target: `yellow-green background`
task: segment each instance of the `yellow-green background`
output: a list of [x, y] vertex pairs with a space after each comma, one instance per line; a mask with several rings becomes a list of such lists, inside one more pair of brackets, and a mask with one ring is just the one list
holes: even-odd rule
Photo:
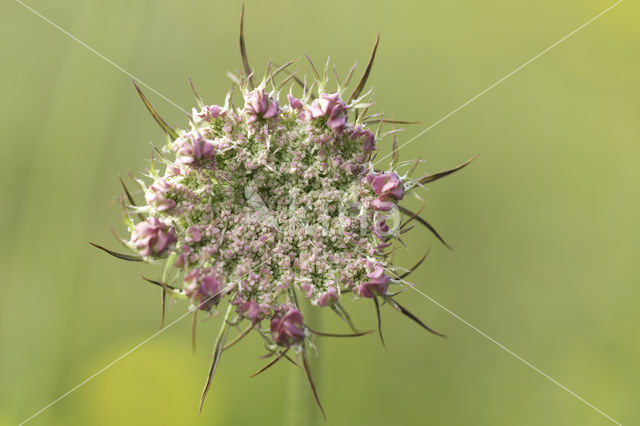
[[[628, 0], [408, 146], [401, 158], [424, 157], [431, 172], [480, 154], [474, 165], [423, 192], [427, 216], [456, 248], [451, 253], [420, 230], [406, 239], [411, 251], [400, 251], [401, 264], [411, 265], [428, 246], [433, 247], [430, 259], [413, 278], [422, 290], [624, 424], [640, 424], [640, 313], [640, 191], [640, 106], [640, 32], [638, 4]], [[149, 142], [164, 139], [138, 98], [128, 77], [12, 1], [0, 5], [0, 135], [0, 425], [17, 424], [155, 332], [159, 322], [159, 291], [141, 281], [141, 265], [122, 263], [88, 246], [90, 240], [117, 246], [108, 228], [121, 229], [115, 197], [120, 190], [116, 175], [143, 170], [151, 150]], [[375, 87], [378, 107], [387, 117], [422, 121], [400, 137], [402, 141], [434, 122], [613, 3], [603, 0], [316, 1], [247, 1], [246, 31], [251, 62], [261, 72], [269, 58], [280, 63], [308, 52], [320, 64], [330, 55], [343, 76], [356, 58], [364, 64], [378, 30], [383, 37], [370, 83]], [[418, 294], [410, 291], [399, 299], [449, 339], [443, 340], [427, 334], [390, 309], [383, 309], [387, 349], [373, 337], [325, 342], [321, 349], [320, 393], [332, 425], [601, 425], [614, 424]], [[282, 425], [287, 409], [287, 378], [293, 366], [282, 364], [255, 380], [246, 377], [262, 365], [260, 341], [252, 338], [225, 354], [202, 416], [195, 415], [218, 319], [200, 325], [198, 354], [190, 350], [190, 320], [184, 319], [28, 423], [34, 425]], [[224, 73], [240, 66], [237, 42], [239, 1], [29, 1], [33, 7], [180, 105], [193, 104], [186, 76], [191, 75], [207, 102], [221, 103], [230, 84]], [[152, 102], [172, 124], [185, 125], [181, 111], [147, 91]], [[361, 327], [374, 327], [373, 307], [365, 301], [349, 305]], [[168, 312], [170, 320], [182, 314], [187, 306], [179, 303]], [[323, 327], [342, 331], [342, 324], [330, 318]], [[297, 68], [309, 72], [302, 60]]]

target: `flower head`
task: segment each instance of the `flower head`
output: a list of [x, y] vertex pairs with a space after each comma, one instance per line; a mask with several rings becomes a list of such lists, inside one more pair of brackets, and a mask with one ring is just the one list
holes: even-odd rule
[[[306, 297], [313, 308], [336, 312], [356, 330], [340, 302], [343, 298], [373, 299], [379, 316], [379, 298], [415, 321], [420, 321], [399, 305], [389, 287], [406, 288], [404, 278], [424, 260], [408, 271], [392, 263], [392, 245], [414, 220], [436, 233], [426, 221], [399, 204], [407, 192], [463, 167], [416, 179], [394, 159], [386, 170], [374, 160], [377, 149], [377, 135], [367, 127], [377, 115], [366, 116], [371, 104], [358, 98], [365, 84], [376, 49], [364, 76], [349, 97], [340, 83], [336, 92], [326, 92], [326, 79], [314, 82], [315, 92], [307, 88], [299, 98], [290, 92], [284, 105], [279, 103], [280, 90], [273, 74], [255, 86], [245, 57], [245, 74], [239, 77], [243, 108], [235, 108], [231, 92], [223, 106], [205, 104], [196, 93], [200, 110], [194, 109], [188, 129], [174, 130], [157, 114], [139, 89], [144, 101], [169, 138], [162, 151], [163, 175], [154, 164], [148, 173], [153, 180], [148, 188], [139, 180], [144, 192], [144, 205], [136, 206], [130, 193], [125, 190], [132, 203], [124, 218], [132, 237], [125, 243], [138, 255], [123, 255], [104, 249], [118, 258], [151, 262], [167, 258], [162, 281], [148, 280], [161, 286], [164, 294], [187, 299], [199, 310], [214, 313], [228, 301], [214, 355], [210, 379], [224, 350], [228, 327], [248, 323], [248, 327], [233, 342], [254, 330], [266, 340], [268, 350], [279, 360], [290, 350], [306, 361], [305, 349], [316, 335], [332, 335], [309, 329], [298, 302]], [[266, 91], [268, 83], [275, 89]]]

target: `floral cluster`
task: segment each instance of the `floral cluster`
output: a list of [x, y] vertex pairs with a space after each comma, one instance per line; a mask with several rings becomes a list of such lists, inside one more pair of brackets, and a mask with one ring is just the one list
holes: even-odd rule
[[286, 347], [301, 343], [305, 337], [302, 316], [294, 294], [299, 293], [321, 307], [334, 306], [346, 292], [366, 299], [386, 295], [391, 278], [384, 251], [393, 232], [387, 223], [394, 206], [404, 195], [403, 179], [394, 171], [375, 172], [370, 161], [376, 150], [376, 136], [365, 124], [348, 120], [363, 104], [358, 101], [347, 103], [340, 92], [326, 93], [321, 91], [312, 99], [310, 92], [300, 100], [289, 93], [286, 103], [280, 104], [278, 93], [267, 91], [264, 82], [255, 89], [244, 88], [242, 109], [228, 102], [224, 105], [205, 105], [193, 111], [190, 127], [181, 131], [164, 149], [163, 171], [151, 170], [152, 183], [143, 185], [146, 204], [133, 210], [147, 218], [135, 224], [131, 220], [131, 237], [128, 244], [148, 260], [172, 256], [172, 264], [180, 273], [182, 291], [198, 309], [212, 312], [224, 297], [229, 297], [237, 315], [256, 324], [268, 318], [273, 344]]
[[[283, 102], [280, 90], [294, 77], [293, 73], [278, 84], [275, 77], [287, 67], [268, 73], [256, 88], [245, 56], [245, 73], [237, 79], [241, 97], [238, 101], [230, 91], [222, 105], [206, 105], [193, 88], [198, 107], [193, 109], [188, 127], [178, 130], [169, 126], [156, 112], [138, 87], [142, 100], [168, 137], [144, 180], [137, 180], [144, 195], [144, 203], [138, 205], [125, 185], [124, 189], [130, 204], [124, 214], [131, 236], [123, 242], [137, 255], [120, 254], [96, 245], [119, 259], [166, 263], [161, 280], [145, 279], [163, 288], [163, 317], [165, 295], [189, 299], [194, 318], [198, 311], [213, 314], [226, 306], [203, 399], [223, 351], [253, 330], [263, 336], [274, 359], [265, 369], [292, 351], [301, 360], [319, 405], [304, 351], [316, 336], [337, 336], [307, 327], [301, 302], [305, 297], [314, 309], [328, 308], [349, 323], [353, 333], [338, 336], [361, 336], [341, 304], [343, 297], [373, 300], [378, 318], [378, 331], [382, 339], [379, 299], [431, 332], [437, 334], [393, 298], [407, 282], [402, 279], [419, 266], [426, 256], [410, 269], [394, 266], [390, 259], [392, 241], [419, 223], [444, 242], [429, 223], [399, 204], [408, 192], [463, 168], [468, 162], [456, 168], [415, 179], [408, 178], [420, 161], [404, 162], [410, 169], [400, 173], [395, 145], [388, 170], [376, 169], [377, 142], [394, 131], [381, 133], [382, 125], [389, 122], [379, 114], [366, 115], [372, 104], [370, 91], [361, 96], [377, 47], [377, 42], [366, 72], [349, 97], [345, 94], [352, 74], [334, 90], [327, 90], [326, 68], [322, 79], [314, 67], [315, 81], [309, 86], [297, 79], [304, 91], [296, 98], [291, 89]], [[229, 326], [248, 325], [233, 341], [225, 344]], [[398, 291], [390, 291], [391, 285], [399, 285]]]

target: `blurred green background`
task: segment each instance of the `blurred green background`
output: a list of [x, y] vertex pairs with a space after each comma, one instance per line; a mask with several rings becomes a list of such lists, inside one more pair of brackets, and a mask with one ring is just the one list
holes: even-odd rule
[[[425, 213], [456, 249], [451, 253], [421, 231], [406, 239], [411, 250], [401, 252], [401, 264], [410, 265], [431, 245], [432, 256], [413, 278], [423, 291], [622, 423], [640, 424], [640, 334], [638, 330], [640, 291], [640, 166], [640, 80], [640, 7], [628, 0], [402, 150], [402, 158], [425, 157], [428, 171], [442, 170], [480, 153], [474, 165], [424, 191]], [[117, 175], [146, 168], [151, 149], [148, 141], [162, 142], [163, 136], [141, 103], [128, 77], [11, 0], [0, 5], [0, 28], [3, 64], [0, 70], [2, 144], [0, 234], [0, 426], [17, 424], [158, 330], [159, 291], [141, 281], [141, 265], [120, 262], [90, 247], [89, 240], [117, 247], [108, 228], [120, 230]], [[330, 55], [343, 77], [355, 59], [364, 65], [378, 30], [383, 38], [370, 82], [376, 90], [378, 109], [388, 117], [422, 121], [402, 134], [401, 141], [425, 128], [610, 5], [613, 0], [523, 1], [329, 1], [310, 3], [289, 0], [247, 1], [246, 32], [251, 63], [261, 73], [268, 59], [281, 63], [307, 53], [321, 63]], [[330, 425], [605, 425], [611, 422], [418, 294], [410, 291], [399, 299], [449, 339], [443, 340], [427, 334], [386, 306], [383, 310], [387, 349], [374, 337], [322, 342], [318, 382]], [[287, 412], [287, 381], [294, 368], [284, 364], [253, 380], [246, 377], [260, 367], [261, 342], [252, 338], [225, 354], [202, 416], [195, 414], [219, 318], [200, 325], [198, 354], [190, 353], [190, 319], [184, 319], [32, 420], [29, 425], [72, 425], [158, 424], [209, 425], [282, 424]], [[30, 0], [30, 5], [177, 103], [189, 109], [193, 103], [186, 76], [190, 74], [207, 102], [221, 103], [230, 84], [224, 73], [241, 66], [237, 43], [240, 1], [58, 1]], [[169, 122], [184, 126], [184, 114], [147, 90], [150, 100]], [[370, 303], [348, 303], [360, 326], [374, 328], [375, 316]], [[323, 328], [343, 331], [343, 325], [331, 317]], [[172, 320], [186, 311], [179, 303], [167, 313]], [[302, 60], [297, 68], [309, 72]]]

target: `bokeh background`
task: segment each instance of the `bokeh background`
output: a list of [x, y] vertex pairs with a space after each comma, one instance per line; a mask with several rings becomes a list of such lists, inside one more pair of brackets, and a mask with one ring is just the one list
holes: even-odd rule
[[[640, 424], [640, 331], [640, 225], [640, 143], [640, 33], [638, 4], [628, 0], [402, 150], [402, 158], [423, 157], [429, 172], [447, 168], [479, 153], [475, 164], [424, 191], [425, 213], [456, 249], [451, 253], [426, 233], [414, 232], [398, 259], [410, 266], [430, 246], [433, 254], [413, 278], [422, 290], [624, 424]], [[159, 293], [141, 280], [141, 265], [120, 262], [90, 247], [88, 240], [117, 246], [108, 229], [120, 230], [117, 175], [142, 171], [151, 152], [149, 141], [160, 142], [164, 137], [139, 100], [129, 78], [19, 5], [8, 0], [0, 6], [2, 164], [0, 171], [0, 426], [17, 424], [158, 330]], [[251, 63], [261, 73], [268, 59], [281, 63], [307, 53], [321, 63], [330, 55], [343, 77], [355, 59], [365, 64], [378, 30], [383, 38], [370, 82], [375, 87], [378, 109], [391, 118], [421, 121], [402, 134], [401, 141], [425, 128], [613, 3], [603, 0], [322, 1], [318, 2], [247, 0], [246, 32]], [[447, 341], [427, 334], [391, 309], [383, 309], [386, 350], [373, 335], [357, 340], [323, 341], [317, 379], [330, 425], [602, 425], [614, 424], [414, 291], [399, 299], [435, 328], [449, 335]], [[202, 416], [196, 414], [219, 317], [199, 326], [199, 346], [195, 357], [190, 350], [190, 319], [181, 321], [32, 420], [31, 425], [207, 425], [284, 424], [288, 411], [288, 384], [293, 368], [284, 363], [252, 381], [246, 377], [260, 367], [261, 342], [252, 338], [225, 354]], [[221, 103], [230, 84], [224, 73], [241, 66], [237, 43], [240, 1], [30, 0], [30, 5], [177, 103], [188, 108], [193, 104], [186, 76], [191, 75], [204, 99], [211, 103]], [[185, 125], [184, 113], [146, 90], [154, 105], [172, 124]], [[374, 328], [375, 316], [370, 303], [348, 303], [362, 328]], [[170, 321], [183, 313], [187, 306], [178, 303], [168, 311]], [[336, 331], [345, 327], [329, 316], [322, 327]], [[304, 60], [296, 68], [309, 73]]]

